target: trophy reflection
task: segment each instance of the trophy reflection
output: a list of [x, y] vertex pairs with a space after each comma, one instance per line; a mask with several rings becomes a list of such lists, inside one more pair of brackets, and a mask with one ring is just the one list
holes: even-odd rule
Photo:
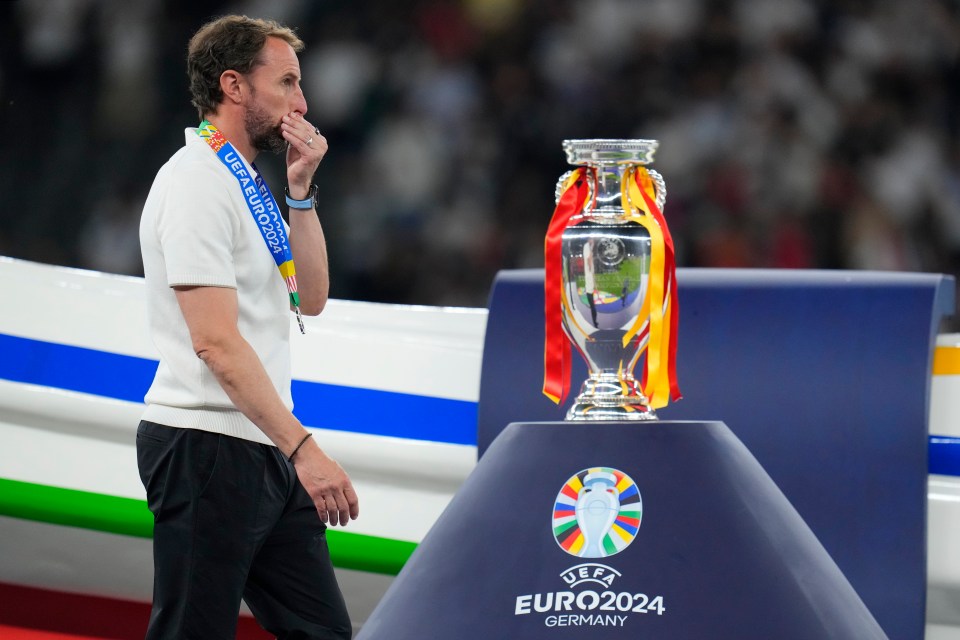
[[587, 220], [567, 229], [563, 236], [564, 284], [568, 304], [564, 310], [563, 323], [566, 334], [590, 365], [590, 373], [568, 414], [567, 419], [639, 418], [652, 420], [656, 417], [632, 372], [642, 353], [642, 338], [631, 340], [624, 346], [623, 337], [640, 313], [649, 278], [650, 238], [646, 230], [637, 225], [609, 225]]

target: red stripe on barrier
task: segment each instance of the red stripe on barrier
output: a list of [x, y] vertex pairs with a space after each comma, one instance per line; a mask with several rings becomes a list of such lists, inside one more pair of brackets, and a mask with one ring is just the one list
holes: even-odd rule
[[[0, 626], [0, 638], [16, 640], [121, 640], [143, 640], [149, 618], [150, 605], [146, 603], [0, 583]], [[250, 617], [240, 616], [235, 639], [240, 640], [268, 640], [272, 638]], [[35, 635], [7, 635], [7, 626], [24, 634], [31, 633]]]
[[7, 640], [103, 640], [90, 636], [83, 636], [42, 631], [20, 628], [4, 625], [0, 625], [0, 638]]

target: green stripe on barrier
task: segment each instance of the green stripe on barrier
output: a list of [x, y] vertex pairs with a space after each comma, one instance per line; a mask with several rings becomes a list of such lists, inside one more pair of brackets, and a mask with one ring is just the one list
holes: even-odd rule
[[[151, 538], [153, 533], [153, 517], [148, 509], [145, 501], [0, 478], [0, 515], [34, 521], [144, 538]], [[332, 561], [336, 567], [391, 575], [396, 575], [416, 548], [416, 543], [348, 532], [330, 527], [327, 533]]]
[[153, 518], [144, 501], [5, 479], [0, 479], [0, 514], [22, 519], [146, 538], [152, 537]]

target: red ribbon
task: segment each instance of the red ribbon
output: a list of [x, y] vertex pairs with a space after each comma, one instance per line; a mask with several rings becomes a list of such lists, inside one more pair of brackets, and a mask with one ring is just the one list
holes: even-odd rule
[[545, 238], [545, 332], [543, 393], [558, 405], [565, 402], [569, 391], [571, 363], [571, 346], [562, 329], [562, 235], [570, 219], [581, 212], [590, 194], [590, 186], [587, 179], [589, 169], [582, 167], [576, 169], [568, 180], [567, 185], [557, 204]]

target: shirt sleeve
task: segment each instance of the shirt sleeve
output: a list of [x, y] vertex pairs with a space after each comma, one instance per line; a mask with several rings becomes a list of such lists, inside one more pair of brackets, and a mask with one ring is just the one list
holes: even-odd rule
[[209, 167], [196, 163], [185, 163], [178, 167], [157, 221], [158, 236], [165, 260], [168, 286], [212, 286], [236, 288], [237, 284], [234, 253], [238, 229], [235, 207], [223, 177]]

